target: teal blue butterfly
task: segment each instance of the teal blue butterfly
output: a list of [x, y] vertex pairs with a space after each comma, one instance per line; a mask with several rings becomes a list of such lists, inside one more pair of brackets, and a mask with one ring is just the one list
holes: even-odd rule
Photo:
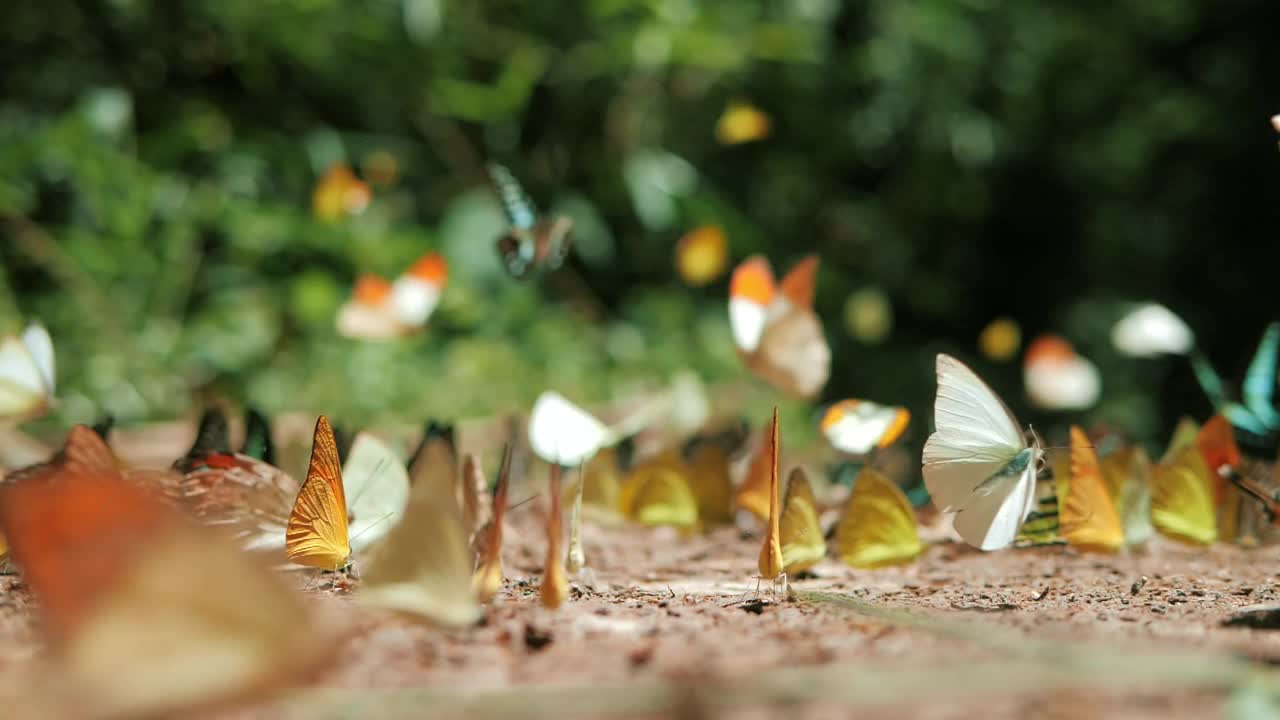
[[1280, 415], [1274, 403], [1278, 369], [1276, 364], [1280, 358], [1280, 322], [1272, 322], [1266, 329], [1246, 373], [1242, 388], [1242, 402], [1229, 400], [1221, 378], [1203, 355], [1195, 352], [1190, 358], [1194, 372], [1202, 388], [1217, 410], [1222, 412], [1236, 429], [1257, 437], [1264, 444], [1269, 444], [1280, 432]]
[[571, 246], [572, 219], [564, 216], [540, 217], [535, 206], [511, 172], [501, 164], [489, 163], [488, 170], [511, 228], [499, 238], [497, 247], [506, 269], [511, 276], [521, 279], [533, 271], [547, 271], [556, 269], [565, 261]]

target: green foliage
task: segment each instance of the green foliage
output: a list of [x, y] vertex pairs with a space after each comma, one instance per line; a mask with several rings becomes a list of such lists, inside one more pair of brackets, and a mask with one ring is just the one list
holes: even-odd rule
[[[4, 326], [38, 315], [50, 325], [59, 351], [64, 420], [83, 420], [107, 409], [125, 419], [172, 415], [191, 406], [191, 389], [211, 389], [276, 409], [307, 406], [361, 419], [376, 413], [474, 415], [525, 405], [546, 385], [587, 401], [691, 367], [716, 382], [744, 377], [727, 339], [723, 281], [701, 291], [682, 287], [671, 271], [674, 239], [699, 222], [725, 226], [734, 258], [761, 251], [782, 267], [809, 250], [824, 257], [818, 301], [836, 355], [829, 397], [853, 394], [906, 404], [927, 419], [933, 351], [948, 349], [973, 358], [977, 331], [997, 314], [1016, 317], [1027, 332], [1062, 331], [1104, 369], [1107, 399], [1094, 415], [1148, 435], [1181, 410], [1205, 408], [1190, 383], [1120, 361], [1105, 344], [1119, 300], [1156, 297], [1188, 317], [1228, 368], [1239, 367], [1269, 309], [1253, 303], [1256, 285], [1279, 260], [1275, 244], [1243, 250], [1274, 236], [1276, 162], [1262, 80], [1251, 69], [1280, 67], [1266, 3], [1133, 0], [1107, 5], [949, 0], [796, 1], [594, 0], [565, 4], [428, 0], [53, 1], [5, 8], [0, 26], [0, 298]], [[452, 272], [445, 299], [424, 336], [388, 345], [362, 345], [336, 337], [332, 316], [360, 270], [393, 275], [433, 247], [447, 254]], [[509, 164], [538, 201], [575, 217], [579, 249], [570, 269], [531, 286], [505, 278], [491, 245], [503, 222], [483, 180], [489, 158]], [[311, 188], [331, 164], [344, 161], [371, 178], [378, 151], [394, 158], [398, 173], [361, 216], [326, 224], [310, 213]], [[893, 303], [894, 331], [885, 344], [867, 348], [848, 336], [842, 319], [848, 294], [873, 285]], [[748, 100], [773, 116], [772, 137], [728, 148], [715, 142], [716, 117], [735, 99]], [[980, 368], [1018, 405], [1016, 366]]]

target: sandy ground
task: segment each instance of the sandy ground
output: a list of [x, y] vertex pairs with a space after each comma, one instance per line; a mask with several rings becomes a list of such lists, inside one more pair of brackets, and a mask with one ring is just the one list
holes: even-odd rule
[[[543, 547], [538, 508], [513, 513], [505, 552], [507, 585], [478, 628], [448, 633], [400, 617], [367, 611], [350, 601], [358, 582], [332, 573], [297, 578], [325, 616], [344, 618], [335, 659], [305, 687], [282, 700], [222, 713], [218, 717], [776, 717], [781, 710], [794, 717], [931, 718], [1195, 718], [1226, 717], [1231, 690], [1280, 661], [1280, 631], [1223, 626], [1221, 622], [1243, 607], [1280, 601], [1277, 548], [1192, 550], [1158, 538], [1142, 551], [1124, 556], [1086, 555], [1062, 546], [986, 553], [951, 544], [934, 545], [911, 566], [860, 572], [828, 559], [807, 578], [792, 581], [795, 598], [779, 597], [754, 579], [758, 543], [729, 527], [689, 539], [663, 529], [585, 527], [584, 534], [593, 583], [575, 582], [572, 602], [555, 613], [537, 605]], [[17, 576], [0, 577], [0, 671], [29, 661], [39, 648], [28, 597]], [[1250, 699], [1236, 692], [1237, 705]]]

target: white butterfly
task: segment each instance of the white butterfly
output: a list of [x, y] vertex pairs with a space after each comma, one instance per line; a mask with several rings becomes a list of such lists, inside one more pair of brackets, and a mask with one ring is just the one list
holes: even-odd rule
[[902, 407], [880, 405], [867, 400], [847, 399], [833, 404], [824, 415], [820, 427], [828, 441], [836, 450], [855, 455], [865, 455], [874, 449], [888, 447], [901, 436], [910, 420], [910, 413]]
[[544, 461], [565, 466], [579, 465], [603, 447], [612, 443], [617, 437], [601, 421], [555, 392], [547, 391], [539, 396], [533, 408], [528, 425], [528, 436], [533, 451]]
[[372, 545], [390, 532], [404, 515], [410, 499], [410, 476], [400, 457], [377, 437], [365, 432], [356, 434], [342, 469], [342, 475], [350, 520], [348, 534], [352, 551], [357, 552]]
[[971, 369], [949, 355], [939, 354], [936, 361], [938, 388], [935, 403], [935, 432], [928, 438], [923, 455], [923, 472], [926, 485], [936, 505], [944, 511], [956, 511], [954, 527], [966, 542], [983, 550], [999, 549], [1012, 544], [1023, 521], [1035, 505], [1036, 476], [1043, 460], [1043, 451], [1036, 439], [1029, 446], [1016, 418], [1000, 399]]
[[53, 345], [47, 330], [40, 323], [31, 323], [20, 337], [11, 335], [0, 340], [0, 420], [27, 419], [40, 414], [50, 406], [55, 389], [55, 363]]

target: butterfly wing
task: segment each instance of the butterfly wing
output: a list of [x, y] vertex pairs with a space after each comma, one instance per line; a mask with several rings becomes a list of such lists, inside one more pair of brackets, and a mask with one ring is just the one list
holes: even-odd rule
[[1115, 504], [1117, 514], [1123, 527], [1126, 546], [1135, 546], [1146, 542], [1154, 531], [1150, 521], [1151, 507], [1151, 494], [1150, 485], [1151, 465], [1145, 451], [1135, 446], [1114, 451], [1101, 459], [1101, 469]]
[[596, 418], [555, 392], [548, 391], [539, 396], [530, 415], [528, 434], [531, 447], [540, 458], [547, 462], [567, 466], [579, 465], [611, 440], [609, 430]]
[[790, 475], [784, 508], [779, 524], [781, 549], [784, 572], [791, 574], [804, 571], [821, 561], [826, 552], [826, 543], [819, 519], [817, 503], [804, 471], [800, 468], [794, 468]]
[[537, 209], [513, 174], [505, 166], [491, 162], [488, 166], [488, 172], [496, 190], [501, 204], [508, 221], [513, 227], [528, 230], [533, 228], [537, 220]]
[[771, 453], [772, 437], [773, 429], [767, 426], [763, 432], [763, 440], [753, 456], [746, 473], [734, 496], [734, 507], [749, 513], [762, 522], [768, 522], [769, 513], [771, 473], [775, 460]]
[[371, 434], [362, 432], [356, 435], [341, 472], [345, 496], [348, 500], [348, 532], [352, 550], [358, 552], [372, 545], [384, 536], [399, 522], [407, 507], [410, 494], [409, 474], [401, 459], [383, 442]]
[[1243, 397], [1245, 405], [1253, 416], [1270, 431], [1280, 430], [1280, 415], [1274, 404], [1275, 387], [1277, 380], [1277, 362], [1280, 357], [1280, 321], [1269, 324], [1261, 340], [1258, 348], [1248, 368], [1243, 385]]
[[350, 555], [346, 502], [336, 441], [327, 418], [321, 414], [317, 422], [308, 473], [295, 501], [286, 529], [286, 554], [294, 563], [328, 570], [337, 570], [345, 565]]
[[787, 393], [804, 398], [816, 398], [830, 377], [831, 354], [821, 322], [815, 313], [805, 308], [793, 308], [784, 314], [771, 318], [766, 325], [756, 352], [747, 358], [747, 365], [755, 374]]
[[9, 336], [0, 341], [0, 418], [8, 419], [28, 417], [41, 411], [48, 403], [50, 390], [46, 387], [42, 370], [27, 344], [17, 337]]
[[905, 408], [881, 406], [869, 401], [852, 399], [846, 399], [833, 404], [823, 416], [821, 428], [829, 443], [839, 451], [855, 455], [864, 455], [873, 449], [887, 447], [897, 440], [905, 430], [910, 420], [910, 414]]
[[1207, 546], [1216, 541], [1218, 533], [1208, 469], [1198, 448], [1186, 445], [1171, 458], [1156, 465], [1152, 478], [1152, 500], [1151, 519], [1155, 528], [1167, 536], [1183, 542]]
[[697, 502], [689, 486], [684, 470], [674, 453], [667, 453], [637, 466], [625, 479], [620, 490], [619, 508], [624, 516], [641, 524], [657, 526], [671, 526], [689, 529], [695, 528], [699, 521]]
[[[22, 334], [22, 342], [27, 348], [36, 366], [44, 390], [47, 395], [52, 396], [55, 390], [56, 370], [54, 351], [51, 338], [45, 327], [38, 322], [29, 324]], [[1271, 365], [1274, 369], [1274, 357]]]
[[764, 454], [769, 460], [768, 508], [766, 533], [758, 560], [758, 568], [763, 579], [774, 579], [784, 572], [784, 566], [781, 548], [780, 529], [779, 472], [778, 464], [779, 446], [778, 413], [775, 406]]
[[535, 265], [543, 270], [553, 270], [560, 267], [567, 258], [572, 246], [572, 219], [566, 216], [559, 215], [538, 220], [533, 229]]
[[1104, 480], [1097, 456], [1088, 438], [1078, 426], [1071, 426], [1071, 483], [1060, 516], [1062, 534], [1069, 544], [1086, 549], [1113, 552], [1124, 546], [1124, 532]]
[[752, 256], [736, 267], [731, 277], [730, 288], [729, 313], [730, 326], [736, 346], [741, 352], [750, 354], [756, 351], [762, 338], [768, 318], [768, 311], [775, 294], [775, 285], [772, 270], [767, 260], [761, 256]]
[[819, 259], [817, 255], [808, 255], [794, 265], [783, 277], [779, 284], [779, 293], [795, 308], [812, 309], [814, 299]]
[[472, 579], [472, 587], [479, 602], [487, 602], [493, 598], [501, 588], [503, 577], [501, 554], [501, 547], [503, 535], [503, 523], [507, 504], [511, 459], [511, 451], [509, 445], [504, 452], [497, 483], [494, 489], [492, 504], [492, 518], [484, 533], [479, 563]]
[[919, 555], [925, 548], [918, 535], [916, 518], [910, 502], [899, 487], [872, 468], [864, 467], [856, 478], [843, 516], [838, 524], [835, 537], [836, 551], [842, 561], [855, 568], [872, 568], [907, 563]]
[[1013, 415], [994, 392], [968, 367], [949, 355], [939, 354], [936, 363], [938, 387], [935, 403], [935, 432], [927, 439], [923, 456], [923, 472], [927, 487], [936, 505], [945, 510], [964, 507], [971, 499], [976, 489], [1005, 468], [1026, 446]]
[[693, 448], [687, 466], [687, 475], [690, 488], [696, 501], [699, 521], [703, 527], [732, 523], [733, 490], [728, 457], [723, 447], [713, 442], [701, 442]]

